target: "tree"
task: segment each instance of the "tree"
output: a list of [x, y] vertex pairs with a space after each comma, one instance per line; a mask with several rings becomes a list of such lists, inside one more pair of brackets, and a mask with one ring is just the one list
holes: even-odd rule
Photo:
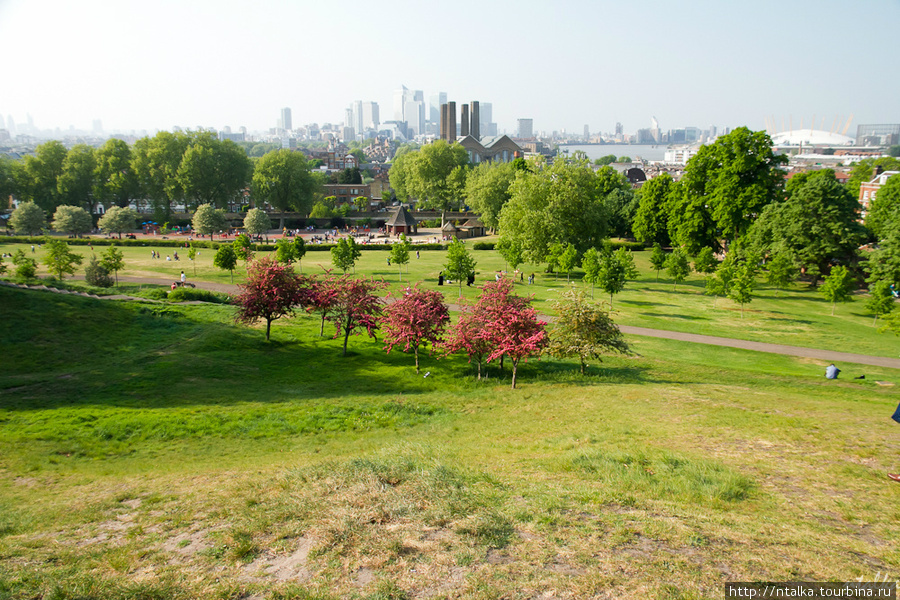
[[823, 170], [796, 175], [791, 181], [786, 200], [766, 206], [748, 234], [749, 247], [764, 255], [787, 253], [812, 277], [812, 284], [816, 285], [820, 273], [825, 273], [833, 262], [848, 264], [854, 261], [859, 247], [865, 238], [865, 230], [858, 222], [860, 205], [836, 179], [833, 170]]
[[568, 289], [555, 304], [558, 317], [546, 352], [558, 358], [578, 357], [580, 364], [581, 375], [585, 375], [586, 363], [588, 358], [600, 359], [601, 353], [612, 352], [627, 354], [631, 351], [620, 330], [610, 318], [608, 313], [586, 301], [582, 292]]
[[110, 233], [118, 233], [120, 240], [123, 232], [135, 230], [138, 217], [136, 212], [130, 208], [124, 208], [117, 206], [111, 206], [98, 221], [98, 225], [101, 230]]
[[433, 346], [438, 343], [449, 320], [449, 311], [440, 292], [407, 288], [402, 297], [391, 303], [384, 309], [381, 322], [385, 338], [385, 350], [389, 353], [396, 346], [401, 346], [404, 352], [413, 351], [415, 357], [416, 373], [419, 374], [419, 347], [429, 343]]
[[638, 198], [630, 188], [612, 190], [605, 198], [605, 207], [608, 217], [608, 234], [613, 237], [628, 238], [633, 236], [634, 219], [638, 208]]
[[483, 293], [478, 302], [474, 305], [469, 304], [462, 300], [460, 306], [460, 313], [456, 323], [451, 326], [447, 333], [447, 337], [441, 345], [445, 355], [461, 352], [466, 354], [470, 363], [475, 360], [477, 367], [477, 379], [480, 380], [482, 376], [482, 362], [494, 350], [494, 345], [489, 335], [487, 335], [489, 314], [482, 300], [484, 296]]
[[214, 132], [201, 131], [190, 134], [189, 144], [184, 153], [176, 175], [178, 181], [184, 191], [189, 208], [206, 203], [219, 208], [227, 208], [229, 201], [237, 198], [249, 182], [252, 170], [252, 165], [245, 151], [230, 140], [218, 140]]
[[[418, 205], [424, 208], [431, 208], [442, 212], [442, 227], [445, 221], [444, 213], [458, 205], [466, 178], [466, 168], [468, 164], [468, 153], [459, 143], [450, 144], [440, 139], [424, 146], [419, 150], [395, 157], [389, 175], [391, 186], [396, 192], [399, 198], [413, 197], [418, 199]], [[394, 168], [399, 168], [395, 176]]]
[[298, 266], [302, 273], [302, 267], [301, 262], [307, 251], [305, 242], [303, 238], [298, 235], [293, 239], [294, 251], [294, 256], [298, 262]]
[[118, 286], [117, 271], [123, 269], [125, 265], [124, 260], [124, 253], [112, 243], [103, 254], [102, 265], [108, 272], [112, 270], [115, 274], [115, 285]]
[[192, 242], [189, 247], [188, 253], [188, 257], [191, 262], [193, 266], [193, 273], [196, 277], [196, 258], [198, 254], [197, 249]]
[[184, 200], [184, 190], [178, 177], [178, 172], [184, 155], [190, 144], [190, 137], [184, 133], [160, 131], [152, 138], [140, 138], [135, 144], [132, 150], [132, 167], [137, 183], [139, 196], [149, 199], [157, 219], [166, 221], [170, 220], [174, 206]]
[[282, 238], [276, 241], [276, 260], [281, 263], [286, 265], [290, 265], [296, 260], [295, 247], [291, 240], [288, 238]]
[[257, 208], [252, 208], [246, 214], [243, 222], [246, 232], [251, 236], [261, 236], [265, 235], [267, 241], [267, 235], [272, 226], [271, 221], [267, 213], [261, 209]]
[[708, 274], [715, 272], [718, 262], [716, 259], [712, 248], [708, 247], [701, 249], [694, 259], [694, 270], [699, 273]]
[[227, 224], [224, 211], [223, 210], [214, 208], [211, 204], [202, 204], [197, 208], [192, 220], [192, 228], [201, 236], [209, 234], [212, 241], [213, 239], [213, 234], [227, 228]]
[[59, 178], [63, 171], [63, 165], [68, 152], [61, 142], [54, 140], [38, 145], [33, 156], [26, 156], [23, 161], [22, 168], [18, 170], [19, 180], [18, 184], [19, 192], [24, 200], [34, 202], [41, 208], [48, 212], [56, 209], [62, 202], [59, 195], [58, 186]]
[[24, 233], [28, 235], [35, 235], [40, 233], [47, 225], [46, 217], [44, 212], [35, 202], [31, 201], [20, 204], [12, 214], [9, 220], [9, 224], [16, 233]]
[[337, 291], [336, 278], [329, 276], [319, 277], [314, 276], [307, 279], [306, 284], [307, 289], [306, 293], [305, 304], [307, 312], [317, 311], [321, 313], [320, 332], [320, 337], [324, 335], [324, 325], [332, 308], [334, 307], [337, 297]]
[[31, 257], [27, 256], [23, 250], [19, 249], [14, 255], [12, 261], [15, 266], [16, 264], [15, 276], [26, 279], [30, 279], [35, 277], [37, 269], [37, 261]]
[[645, 182], [638, 192], [638, 205], [633, 222], [633, 232], [636, 239], [647, 244], [651, 243], [664, 244], [669, 243], [667, 227], [666, 208], [669, 194], [674, 182], [669, 174], [664, 173]]
[[370, 199], [366, 196], [357, 196], [353, 201], [354, 206], [358, 212], [363, 213], [368, 211], [370, 207]]
[[231, 281], [233, 284], [233, 272], [237, 265], [238, 257], [236, 252], [231, 244], [222, 244], [218, 249], [213, 259], [214, 266], [223, 270], [229, 270], [231, 277]]
[[714, 273], [706, 277], [706, 286], [705, 295], [714, 295], [714, 309], [719, 296], [729, 296], [732, 284], [736, 274], [736, 268], [733, 254], [729, 253], [718, 267]]
[[821, 288], [821, 292], [828, 301], [832, 303], [832, 316], [834, 315], [836, 302], [848, 302], [852, 301], [852, 292], [855, 286], [855, 283], [849, 270], [843, 266], [836, 266], [831, 269], [831, 273], [826, 277]]
[[585, 274], [583, 280], [591, 284], [591, 299], [593, 299], [594, 289], [595, 284], [600, 283], [601, 278], [603, 254], [595, 248], [590, 248], [585, 253], [582, 259], [581, 267]]
[[347, 345], [350, 334], [355, 334], [357, 329], [365, 329], [369, 337], [375, 338], [376, 333], [379, 325], [382, 308], [381, 300], [375, 292], [388, 286], [382, 281], [343, 276], [333, 280], [334, 290], [334, 301], [330, 312], [325, 318], [336, 325], [336, 338], [343, 333], [344, 337], [343, 346], [343, 356], [347, 355]]
[[278, 228], [284, 229], [284, 212], [290, 210], [307, 213], [312, 206], [314, 187], [307, 162], [301, 153], [284, 149], [268, 153], [262, 156], [256, 164], [252, 178], [253, 195], [257, 200], [257, 204], [265, 202], [282, 213]]
[[[238, 309], [235, 320], [242, 323], [251, 324], [260, 319], [266, 319], [266, 342], [270, 340], [271, 321], [292, 314], [294, 307], [303, 303], [305, 296], [303, 283], [290, 265], [280, 264], [271, 257], [264, 257], [249, 264], [246, 282], [239, 285], [240, 292], [235, 299]], [[222, 246], [219, 250], [230, 247], [231, 246]]]
[[335, 215], [334, 211], [330, 208], [323, 202], [317, 202], [312, 208], [308, 216], [312, 219], [322, 219], [331, 218]]
[[692, 270], [686, 253], [681, 247], [676, 247], [666, 260], [665, 267], [669, 276], [674, 280], [674, 285], [673, 289], [677, 289], [677, 283], [685, 280]]
[[531, 299], [512, 295], [512, 283], [507, 279], [502, 279], [496, 282], [488, 282], [482, 288], [482, 294], [479, 302], [482, 306], [486, 327], [483, 334], [490, 340], [493, 348], [487, 359], [488, 362], [508, 355], [513, 365], [512, 390], [516, 388], [517, 368], [521, 360], [539, 354], [547, 344], [546, 323], [540, 320], [536, 311], [530, 304]]
[[66, 205], [60, 205], [55, 211], [52, 225], [53, 229], [59, 232], [67, 232], [76, 237], [80, 237], [81, 234], [90, 232], [93, 226], [92, 217], [84, 208]]
[[233, 247], [238, 258], [248, 263], [252, 260], [254, 252], [256, 248], [248, 235], [244, 234], [237, 235], [232, 244]]
[[735, 276], [731, 281], [727, 295], [734, 301], [740, 303], [741, 307], [741, 318], [743, 318], [744, 308], [744, 304], [751, 302], [755, 279], [755, 271], [752, 263], [748, 261], [742, 264], [735, 269]]
[[558, 262], [560, 271], [565, 272], [567, 276], [567, 283], [570, 279], [570, 273], [578, 263], [578, 253], [573, 244], [568, 244], [560, 256]]
[[753, 221], [763, 208], [781, 197], [784, 178], [781, 166], [787, 163], [787, 157], [773, 153], [771, 139], [764, 131], [754, 132], [745, 127], [739, 127], [728, 134], [717, 138], [715, 142], [701, 147], [697, 154], [689, 160], [679, 186], [681, 190], [675, 210], [669, 210], [670, 231], [673, 220], [675, 233], [672, 238], [693, 254], [704, 246], [718, 247], [718, 239], [709, 244], [710, 233], [715, 238], [718, 231], [727, 242], [738, 240], [745, 235]]
[[874, 170], [879, 167], [884, 171], [895, 171], [900, 170], [900, 160], [892, 157], [879, 157], [861, 160], [855, 164], [847, 181], [846, 185], [849, 192], [853, 198], [858, 198], [861, 184], [870, 181], [874, 178]]
[[340, 239], [330, 252], [334, 266], [346, 274], [347, 271], [355, 267], [356, 258], [350, 237], [346, 237]]
[[791, 257], [786, 253], [779, 253], [770, 260], [767, 265], [768, 269], [767, 278], [768, 283], [776, 288], [776, 298], [779, 290], [791, 284], [797, 277], [797, 270]]
[[614, 253], [610, 246], [606, 246], [599, 256], [599, 269], [597, 273], [597, 282], [603, 290], [610, 295], [610, 308], [612, 308], [613, 296], [623, 290], [627, 281], [636, 277], [637, 273], [632, 256], [625, 248], [621, 248]]
[[895, 307], [895, 300], [891, 288], [891, 284], [886, 281], [875, 281], [869, 288], [870, 296], [866, 303], [866, 308], [874, 314], [873, 327], [877, 322], [878, 317], [889, 314]]
[[558, 277], [558, 273], [560, 260], [564, 251], [564, 247], [563, 244], [557, 242], [549, 245], [547, 256], [545, 257], [548, 267], [547, 266], [548, 272], [552, 272], [557, 274], [556, 277]]
[[479, 216], [482, 223], [487, 227], [493, 230], [498, 228], [502, 209], [510, 197], [510, 185], [515, 178], [519, 169], [511, 162], [482, 162], [470, 171], [466, 179], [465, 194], [467, 203]]
[[611, 168], [605, 167], [595, 174], [587, 162], [567, 163], [561, 159], [548, 168], [533, 162], [532, 170], [520, 172], [510, 186], [510, 199], [503, 208], [500, 217], [500, 229], [503, 235], [518, 243], [526, 260], [533, 263], [543, 262], [552, 244], [573, 244], [578, 252], [582, 253], [591, 247], [599, 247], [608, 232], [608, 218], [606, 200], [608, 194], [626, 187], [625, 180]]
[[83, 262], [83, 256], [70, 251], [68, 244], [62, 240], [52, 240], [45, 243], [46, 253], [44, 263], [52, 273], [56, 275], [57, 279], [62, 280], [65, 274], [75, 274], [75, 267]]
[[501, 236], [496, 246], [497, 251], [504, 259], [507, 264], [507, 271], [511, 270], [515, 271], [523, 262], [522, 250], [520, 245], [516, 242], [508, 238]]
[[457, 280], [459, 285], [459, 296], [462, 296], [461, 288], [463, 279], [467, 278], [475, 270], [476, 262], [467, 251], [464, 244], [454, 236], [452, 242], [448, 245], [447, 260], [445, 268], [450, 278]]
[[15, 161], [6, 155], [0, 157], [0, 198], [5, 202], [11, 196], [15, 196], [19, 197], [19, 182], [21, 178], [21, 162]]
[[869, 252], [864, 264], [869, 276], [867, 280], [870, 284], [883, 279], [896, 288], [900, 287], [900, 219], [887, 225], [883, 232], [883, 236], [873, 250]]
[[109, 288], [113, 286], [113, 279], [109, 276], [109, 271], [96, 256], [92, 256], [87, 267], [85, 269], [85, 281], [90, 285], [97, 287]]
[[656, 282], [658, 283], [659, 271], [665, 268], [668, 257], [664, 250], [661, 247], [659, 243], [654, 244], [651, 254], [650, 261], [652, 266], [656, 271]]
[[400, 281], [402, 281], [402, 267], [410, 262], [410, 250], [411, 244], [404, 234], [401, 234], [401, 238], [399, 242], [394, 243], [391, 248], [390, 257], [391, 264], [398, 265]]
[[96, 163], [94, 177], [95, 187], [94, 196], [97, 201], [105, 206], [108, 210], [114, 206], [123, 208], [128, 206], [131, 199], [137, 191], [138, 180], [132, 164], [132, 151], [126, 142], [120, 139], [110, 138], [100, 148], [95, 151], [95, 159]]
[[94, 194], [96, 185], [96, 163], [95, 152], [93, 148], [84, 144], [77, 144], [69, 150], [63, 162], [62, 170], [57, 181], [57, 185], [60, 201], [69, 205], [84, 208], [89, 214], [93, 214], [96, 204], [96, 199]]

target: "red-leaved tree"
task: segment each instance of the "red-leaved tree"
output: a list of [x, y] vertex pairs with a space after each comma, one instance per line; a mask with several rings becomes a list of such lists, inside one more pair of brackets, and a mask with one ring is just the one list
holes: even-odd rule
[[418, 348], [430, 342], [433, 346], [438, 342], [449, 320], [449, 311], [442, 294], [435, 291], [420, 290], [414, 287], [405, 289], [403, 296], [391, 303], [384, 309], [381, 321], [385, 339], [385, 350], [389, 353], [396, 346], [401, 346], [404, 352], [413, 351], [415, 357], [416, 373], [419, 374]]
[[304, 302], [304, 286], [301, 278], [296, 275], [291, 266], [281, 264], [269, 257], [264, 257], [249, 264], [246, 282], [238, 286], [242, 290], [233, 301], [239, 306], [235, 321], [251, 324], [260, 319], [266, 319], [266, 340], [270, 340], [270, 329], [272, 321], [292, 313], [293, 308]]
[[487, 357], [488, 362], [506, 355], [510, 357], [513, 364], [512, 389], [516, 387], [517, 368], [520, 360], [540, 353], [549, 341], [545, 330], [546, 322], [540, 320], [536, 311], [531, 305], [531, 299], [518, 296], [512, 294], [513, 283], [509, 280], [504, 278], [496, 282], [486, 283], [482, 288], [482, 293], [478, 301], [479, 311], [482, 311], [485, 327], [483, 335], [493, 344], [493, 349]]
[[383, 281], [342, 276], [331, 279], [335, 290], [334, 302], [329, 313], [325, 318], [335, 324], [336, 328], [335, 338], [344, 333], [343, 354], [346, 357], [348, 338], [356, 329], [365, 329], [370, 337], [375, 338], [382, 309], [382, 300], [375, 292], [386, 287], [387, 283]]
[[306, 281], [306, 296], [304, 304], [306, 307], [307, 312], [321, 312], [320, 336], [324, 336], [324, 325], [329, 313], [335, 304], [337, 295], [337, 288], [335, 284], [335, 278], [329, 275], [309, 277]]
[[460, 304], [460, 314], [455, 324], [450, 327], [441, 346], [446, 355], [462, 352], [468, 356], [470, 364], [474, 359], [477, 365], [477, 376], [480, 381], [482, 374], [482, 362], [494, 350], [494, 345], [490, 338], [485, 334], [487, 328], [484, 311], [480, 310], [479, 304], [472, 305]]

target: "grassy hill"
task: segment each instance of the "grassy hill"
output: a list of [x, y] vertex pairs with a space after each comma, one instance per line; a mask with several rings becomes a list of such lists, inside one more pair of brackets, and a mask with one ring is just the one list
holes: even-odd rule
[[464, 358], [423, 359], [423, 376], [416, 376], [411, 356], [384, 350], [369, 338], [351, 338], [351, 356], [341, 358], [339, 340], [318, 338], [318, 320], [305, 315], [273, 325], [273, 343], [265, 344], [261, 330], [233, 326], [231, 307], [220, 305], [177, 306], [91, 299], [0, 288], [0, 349], [0, 598], [529, 598], [534, 597], [719, 598], [726, 580], [872, 580], [900, 573], [900, 487], [884, 475], [900, 469], [900, 428], [889, 419], [898, 397], [894, 371], [849, 367], [843, 375], [866, 374], [866, 380], [825, 381], [818, 362], [655, 339], [632, 339], [636, 356], [607, 358], [582, 378], [575, 363], [545, 359], [522, 366], [518, 390], [509, 390], [509, 370], [477, 382]]

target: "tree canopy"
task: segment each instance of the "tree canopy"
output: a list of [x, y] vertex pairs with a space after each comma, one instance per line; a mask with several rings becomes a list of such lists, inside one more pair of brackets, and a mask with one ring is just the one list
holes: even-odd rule
[[[282, 212], [292, 210], [303, 213], [308, 213], [312, 207], [314, 186], [305, 157], [300, 153], [284, 149], [265, 154], [256, 164], [252, 177], [253, 195], [257, 203], [266, 202], [275, 209]], [[278, 228], [283, 228], [283, 218]]]
[[302, 281], [294, 273], [291, 266], [279, 263], [271, 257], [265, 257], [250, 263], [245, 283], [239, 285], [240, 292], [235, 299], [238, 309], [235, 317], [236, 321], [251, 324], [260, 319], [266, 319], [266, 341], [270, 340], [270, 330], [272, 321], [292, 313], [294, 307], [302, 303], [304, 297]]
[[505, 163], [499, 162], [495, 163], [483, 162], [470, 171], [466, 180], [465, 193], [467, 203], [480, 217], [482, 223], [487, 227], [494, 230], [498, 228], [502, 209], [510, 197], [509, 188], [519, 170], [513, 162]]
[[138, 215], [133, 209], [114, 206], [107, 210], [103, 216], [98, 220], [98, 225], [104, 232], [113, 233], [118, 233], [120, 238], [123, 232], [130, 231], [135, 229]]
[[45, 213], [35, 202], [28, 201], [20, 204], [12, 214], [9, 220], [9, 225], [18, 233], [24, 233], [30, 235], [37, 235], [48, 226]]
[[214, 208], [211, 204], [202, 204], [197, 208], [192, 220], [192, 227], [195, 232], [200, 235], [210, 235], [210, 239], [213, 240], [213, 234], [227, 228], [225, 214], [223, 210]]
[[92, 230], [93, 226], [92, 218], [89, 212], [82, 207], [65, 205], [60, 205], [55, 211], [52, 225], [53, 229], [59, 232], [65, 232], [77, 237]]
[[396, 191], [398, 197], [404, 199], [410, 197], [417, 198], [419, 207], [432, 208], [443, 212], [458, 207], [466, 180], [466, 168], [468, 164], [468, 153], [459, 143], [450, 144], [441, 139], [424, 146], [419, 150], [395, 156], [389, 175], [391, 187]]
[[579, 359], [581, 374], [585, 374], [587, 358], [600, 359], [600, 354], [614, 352], [626, 354], [630, 352], [629, 347], [618, 327], [612, 321], [607, 312], [586, 301], [582, 292], [570, 289], [564, 292], [561, 299], [554, 304], [558, 315], [547, 350], [552, 356], [562, 358], [575, 357]]

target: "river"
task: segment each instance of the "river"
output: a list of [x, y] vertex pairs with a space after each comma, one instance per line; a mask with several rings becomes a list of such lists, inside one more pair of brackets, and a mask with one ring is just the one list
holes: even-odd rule
[[651, 162], [664, 160], [664, 155], [667, 148], [667, 144], [650, 145], [627, 145], [621, 144], [585, 145], [574, 144], [570, 145], [560, 145], [559, 147], [562, 152], [568, 151], [570, 155], [577, 151], [581, 151], [585, 152], [591, 161], [614, 153], [618, 157], [626, 156], [636, 160], [640, 158]]

